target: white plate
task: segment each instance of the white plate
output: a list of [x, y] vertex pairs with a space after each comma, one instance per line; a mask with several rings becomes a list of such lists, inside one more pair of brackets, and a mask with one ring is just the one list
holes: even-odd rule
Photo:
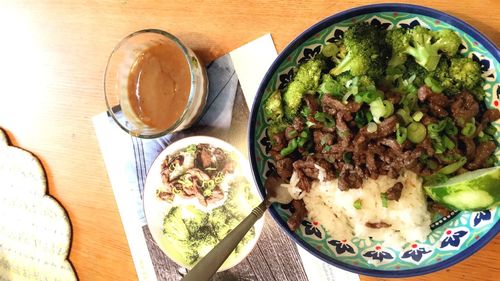
[[[175, 262], [189, 269], [191, 266], [184, 263], [176, 249], [169, 247], [169, 243], [163, 235], [163, 221], [165, 216], [173, 204], [160, 199], [156, 195], [156, 190], [162, 186], [161, 171], [161, 165], [166, 157], [186, 148], [190, 145], [195, 144], [209, 144], [229, 152], [233, 152], [239, 157], [242, 170], [250, 185], [251, 190], [257, 198], [261, 197], [251, 177], [249, 162], [236, 148], [224, 141], [215, 138], [203, 136], [196, 136], [182, 139], [171, 144], [164, 150], [160, 153], [153, 163], [148, 173], [145, 184], [144, 193], [144, 210], [148, 226], [153, 238], [162, 251]], [[223, 264], [219, 271], [224, 271], [240, 263], [251, 251], [255, 245], [262, 231], [264, 220], [260, 218], [255, 225], [255, 235], [253, 239], [248, 242], [244, 249], [240, 252], [236, 258], [232, 259], [230, 263]]]

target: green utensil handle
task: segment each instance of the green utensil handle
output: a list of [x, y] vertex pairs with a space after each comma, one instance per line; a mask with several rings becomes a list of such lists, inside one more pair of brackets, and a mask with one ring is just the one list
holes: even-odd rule
[[264, 213], [271, 203], [266, 198], [262, 203], [252, 210], [252, 212], [235, 228], [223, 239], [204, 257], [196, 264], [192, 270], [188, 271], [188, 274], [180, 281], [199, 281], [210, 280], [224, 262], [254, 224]]

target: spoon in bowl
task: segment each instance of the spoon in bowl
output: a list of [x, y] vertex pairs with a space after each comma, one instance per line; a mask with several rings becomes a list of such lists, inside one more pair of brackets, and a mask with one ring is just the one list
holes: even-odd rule
[[224, 262], [255, 223], [259, 219], [263, 216], [264, 213], [271, 204], [275, 202], [283, 204], [287, 204], [293, 200], [287, 189], [281, 185], [283, 182], [278, 176], [269, 176], [266, 180], [265, 185], [267, 193], [265, 198], [257, 207], [253, 209], [251, 213], [223, 239], [204, 257], [193, 267], [181, 281], [201, 281], [210, 280]]

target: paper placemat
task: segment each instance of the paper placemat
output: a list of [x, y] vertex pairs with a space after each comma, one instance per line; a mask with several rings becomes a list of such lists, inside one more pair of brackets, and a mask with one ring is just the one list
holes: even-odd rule
[[68, 258], [71, 236], [71, 229], [68, 217], [62, 206], [53, 198], [46, 194], [46, 177], [42, 166], [36, 157], [27, 151], [8, 145], [6, 134], [0, 128], [0, 214], [3, 214], [0, 224], [0, 280], [58, 280], [65, 281], [78, 280]]
[[[94, 126], [120, 213], [136, 268], [140, 280], [173, 280], [175, 273], [171, 270], [177, 266], [167, 259], [152, 240], [146, 223], [142, 206], [142, 195], [146, 176], [151, 164], [159, 153], [173, 141], [192, 135], [209, 135], [223, 139], [234, 145], [243, 152], [247, 151], [246, 138], [246, 131], [233, 131], [235, 119], [246, 127], [248, 117], [243, 117], [242, 110], [248, 115], [248, 109], [252, 104], [260, 81], [277, 55], [270, 33], [243, 46], [207, 65], [207, 73], [209, 80], [209, 92], [206, 110], [200, 121], [193, 127], [187, 130], [152, 140], [131, 137], [121, 130], [105, 112], [93, 118]], [[304, 251], [300, 251], [295, 260], [301, 260], [304, 268], [292, 268], [293, 265], [279, 264], [281, 270], [286, 269], [300, 273], [300, 279], [295, 279], [284, 271], [282, 277], [274, 277], [274, 280], [305, 280], [304, 269], [308, 279], [312, 281], [335, 280], [350, 281], [359, 280], [358, 275], [347, 272], [329, 265]], [[266, 264], [269, 260], [278, 263], [282, 262], [279, 257], [270, 257], [257, 252]], [[235, 104], [235, 97], [239, 90], [247, 103]], [[216, 275], [214, 280], [225, 280]], [[300, 267], [300, 263], [295, 262]]]

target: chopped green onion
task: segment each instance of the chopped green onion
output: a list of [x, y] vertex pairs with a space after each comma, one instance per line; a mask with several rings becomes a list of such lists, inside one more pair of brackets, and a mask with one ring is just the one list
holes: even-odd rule
[[407, 80], [404, 81], [409, 84], [412, 83], [413, 83], [413, 82], [416, 78], [416, 74], [411, 75]]
[[354, 208], [359, 210], [359, 208], [360, 210], [362, 206], [362, 202], [361, 199], [357, 199], [353, 204], [353, 206]]
[[414, 113], [412, 117], [415, 122], [420, 122], [420, 121], [423, 117], [424, 116], [422, 112], [420, 111], [418, 111]]
[[178, 182], [182, 184], [182, 185], [186, 187], [190, 187], [193, 186], [193, 182], [188, 178], [189, 176], [190, 175], [185, 175], [180, 178], [179, 178]]
[[453, 121], [449, 118], [447, 118], [447, 123], [444, 130], [445, 130], [445, 133], [450, 136], [454, 136], [457, 135], [458, 131], [458, 129], [455, 125]]
[[447, 175], [451, 174], [455, 172], [463, 166], [467, 161], [468, 160], [464, 157], [460, 157], [462, 158], [458, 161], [454, 163], [448, 165], [442, 168], [438, 171], [438, 173]]
[[384, 100], [383, 103], [385, 107], [385, 112], [383, 116], [385, 118], [389, 117], [390, 116], [394, 113], [394, 105], [388, 100]]
[[186, 152], [192, 154], [194, 154], [196, 151], [196, 146], [195, 144], [191, 144], [193, 145], [189, 145], [186, 149]]
[[365, 114], [367, 122], [373, 121], [373, 116], [370, 111], [367, 111]]
[[445, 128], [446, 124], [446, 123], [439, 121], [441, 122], [436, 123], [432, 123], [427, 126], [428, 131], [433, 133], [436, 132], [436, 133], [440, 132]]
[[429, 76], [424, 79], [424, 83], [429, 87], [430, 87], [433, 92], [436, 93], [440, 93], [444, 90], [443, 89], [439, 83], [439, 82], [432, 78], [432, 77]]
[[400, 116], [404, 123], [406, 125], [412, 122], [412, 118], [408, 112], [404, 109], [397, 109], [399, 110], [395, 113]]
[[453, 149], [455, 147], [455, 143], [448, 137], [447, 136], [443, 136], [442, 141], [443, 141], [443, 145], [448, 149]]
[[476, 130], [475, 122], [473, 119], [472, 122], [470, 122], [466, 123], [464, 127], [462, 128], [461, 132], [464, 136], [468, 137], [472, 137], [474, 134]]
[[380, 193], [380, 194], [382, 205], [385, 209], [386, 208], [388, 207], [388, 203], [387, 194], [385, 193]]
[[377, 98], [377, 99], [369, 104], [370, 106], [370, 112], [372, 113], [373, 119], [376, 123], [381, 123], [380, 117], [381, 118], [385, 116], [386, 110], [385, 106], [381, 98]]
[[307, 118], [311, 113], [310, 110], [310, 108], [305, 106], [301, 111], [301, 114], [305, 117]]
[[298, 136], [298, 132], [296, 130], [292, 130], [288, 132], [288, 135], [290, 139], [292, 139]]
[[399, 127], [396, 132], [396, 140], [399, 144], [403, 144], [406, 141], [407, 137], [407, 128], [403, 127]]
[[407, 128], [407, 137], [410, 141], [414, 143], [418, 143], [422, 142], [425, 138], [427, 133], [424, 125], [420, 123], [414, 122], [412, 122]]
[[478, 138], [479, 143], [490, 141], [493, 141], [494, 139], [493, 137], [487, 134], [481, 134], [483, 135], [479, 135]]
[[367, 122], [365, 114], [363, 110], [359, 110], [355, 115], [354, 120], [358, 128], [362, 128]]
[[436, 139], [432, 139], [433, 149], [434, 149], [436, 154], [441, 154], [445, 152], [446, 151], [446, 147], [444, 145], [442, 141], [442, 139], [438, 138]]
[[332, 147], [330, 145], [326, 145], [323, 149], [323, 152], [327, 152], [331, 151]]
[[432, 160], [428, 160], [426, 161], [426, 165], [429, 169], [433, 170], [437, 169], [438, 165], [438, 163], [436, 161]]
[[491, 136], [495, 136], [496, 132], [497, 132], [497, 128], [491, 124], [489, 125], [483, 130], [484, 132], [485, 133]]
[[415, 87], [415, 92], [408, 93], [403, 96], [403, 98], [400, 103], [404, 106], [409, 109], [413, 109], [416, 106], [418, 97], [417, 94], [417, 90]]
[[368, 104], [372, 102], [378, 98], [382, 98], [383, 97], [383, 93], [381, 93], [378, 91], [373, 90], [369, 90], [358, 94], [355, 97], [355, 101], [359, 103], [363, 103], [363, 102]]
[[373, 122], [369, 122], [367, 125], [367, 132], [372, 133], [376, 132], [377, 130], [377, 124]]
[[309, 134], [307, 130], [305, 130], [301, 132], [297, 142], [297, 144], [299, 147], [303, 147], [307, 141], [309, 137]]
[[323, 112], [318, 112], [314, 114], [314, 119], [325, 124], [326, 127], [331, 128], [334, 126], [335, 126], [335, 122], [332, 116]]
[[284, 148], [280, 151], [280, 155], [284, 157], [292, 153], [296, 150], [298, 145], [297, 140], [298, 139], [293, 139], [288, 143], [287, 147]]
[[345, 152], [343, 155], [343, 161], [348, 164], [351, 164], [352, 162], [352, 152]]
[[308, 126], [309, 128], [316, 125], [314, 122], [307, 120], [309, 121], [306, 121], [307, 128]]

